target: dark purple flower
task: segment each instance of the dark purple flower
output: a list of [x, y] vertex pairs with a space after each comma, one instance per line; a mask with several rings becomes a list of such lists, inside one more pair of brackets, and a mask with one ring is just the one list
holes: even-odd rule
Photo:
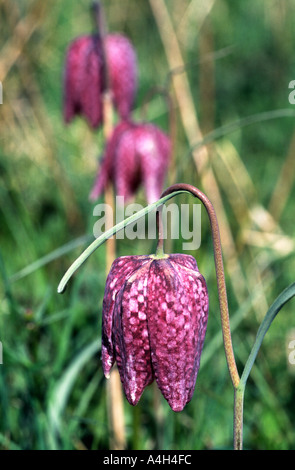
[[128, 118], [132, 108], [137, 88], [137, 70], [136, 55], [132, 45], [125, 36], [118, 34], [109, 34], [103, 39], [98, 34], [81, 36], [72, 41], [67, 51], [65, 64], [64, 79], [64, 119], [67, 124], [77, 115], [83, 115], [93, 129], [102, 125], [103, 115], [102, 95], [106, 88], [105, 74], [108, 73], [114, 104], [118, 111], [119, 115], [123, 120]]
[[159, 199], [162, 192], [171, 154], [171, 141], [167, 134], [153, 124], [149, 123], [141, 123], [137, 124], [125, 121], [118, 124], [115, 128], [111, 137], [107, 143], [105, 150], [91, 195], [91, 199], [95, 199], [100, 196], [107, 186], [108, 182], [112, 182], [115, 186], [116, 194], [124, 197], [126, 201], [132, 198], [141, 184], [143, 184], [145, 191], [148, 203], [152, 203]]
[[204, 277], [200, 274], [195, 259], [190, 255], [173, 254], [162, 258], [154, 256], [126, 256], [115, 259], [107, 279], [103, 304], [102, 337], [102, 360], [104, 373], [107, 378], [113, 365], [116, 361], [127, 400], [133, 405], [137, 404], [145, 387], [155, 379], [160, 390], [174, 411], [181, 411], [191, 399], [194, 391], [206, 331], [208, 315], [208, 293]]

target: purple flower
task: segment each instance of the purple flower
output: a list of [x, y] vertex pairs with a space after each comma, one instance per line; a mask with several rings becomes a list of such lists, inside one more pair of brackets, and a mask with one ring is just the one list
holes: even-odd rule
[[67, 51], [64, 74], [64, 106], [63, 113], [66, 124], [71, 122], [76, 115], [83, 115], [93, 129], [102, 125], [103, 117], [102, 95], [106, 88], [105, 72], [107, 68], [114, 104], [121, 118], [126, 120], [129, 116], [134, 102], [137, 86], [137, 65], [135, 52], [131, 43], [125, 36], [118, 34], [108, 34], [103, 39], [98, 35], [82, 35], [71, 42]]
[[116, 126], [111, 137], [107, 143], [101, 163], [90, 197], [91, 199], [95, 199], [99, 197], [105, 189], [109, 181], [113, 183], [118, 196], [123, 196], [126, 202], [132, 198], [141, 184], [143, 184], [145, 191], [148, 203], [152, 203], [159, 199], [162, 192], [171, 154], [171, 141], [167, 134], [151, 123], [141, 123], [137, 124], [130, 121], [123, 121]]
[[127, 400], [133, 405], [137, 404], [145, 387], [155, 380], [164, 397], [174, 411], [181, 411], [191, 399], [194, 391], [206, 331], [208, 315], [208, 293], [204, 277], [200, 274], [195, 260], [191, 255], [173, 254], [162, 258], [154, 256], [126, 256], [115, 259], [107, 279], [103, 304], [102, 327], [102, 360], [104, 373], [107, 378], [113, 365], [116, 361]]
[[105, 85], [103, 77], [103, 70], [104, 66], [101, 41], [98, 35], [85, 35], [75, 39], [70, 45], [67, 52], [64, 76], [64, 118], [66, 123], [71, 122], [76, 115], [83, 115], [86, 119], [92, 128], [96, 128], [102, 124], [102, 93]]

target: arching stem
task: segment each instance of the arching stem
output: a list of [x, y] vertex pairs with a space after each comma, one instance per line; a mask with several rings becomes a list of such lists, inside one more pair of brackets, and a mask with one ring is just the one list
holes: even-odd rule
[[[227, 295], [223, 263], [221, 241], [217, 217], [213, 206], [207, 196], [198, 189], [191, 185], [187, 184], [175, 184], [166, 189], [161, 196], [161, 198], [178, 191], [183, 190], [190, 193], [201, 201], [205, 207], [208, 215], [211, 227], [213, 242], [216, 273], [220, 308], [222, 331], [226, 357], [232, 383], [235, 389], [237, 388], [240, 381], [240, 379], [236, 365], [233, 349], [231, 335], [229, 316]], [[158, 247], [163, 246], [162, 233], [160, 229]]]
[[[97, 248], [115, 233], [148, 213], [155, 208], [160, 208], [172, 197], [185, 193], [189, 193], [200, 200], [205, 207], [208, 215], [212, 232], [216, 274], [221, 317], [221, 322], [224, 345], [226, 358], [231, 379], [235, 391], [234, 410], [234, 449], [242, 449], [243, 435], [242, 437], [243, 425], [243, 404], [244, 388], [239, 387], [240, 379], [235, 360], [231, 336], [227, 295], [225, 278], [222, 255], [222, 251], [218, 221], [214, 208], [207, 196], [198, 189], [191, 185], [182, 183], [173, 185], [166, 189], [161, 196], [160, 200], [148, 206], [144, 209], [124, 220], [108, 231], [92, 243], [80, 256], [72, 265], [64, 275], [58, 287], [58, 292], [63, 293], [68, 282], [74, 273], [91, 254]], [[158, 238], [157, 255], [161, 257], [164, 253], [163, 228], [160, 209], [157, 213]]]

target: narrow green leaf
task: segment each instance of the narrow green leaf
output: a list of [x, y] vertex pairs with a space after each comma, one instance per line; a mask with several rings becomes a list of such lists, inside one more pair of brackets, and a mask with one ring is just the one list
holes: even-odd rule
[[170, 199], [180, 194], [188, 192], [184, 190], [181, 190], [174, 192], [149, 205], [144, 208], [108, 230], [103, 234], [92, 242], [88, 247], [75, 261], [70, 267], [65, 274], [61, 280], [58, 287], [57, 292], [59, 293], [63, 293], [69, 280], [72, 276], [77, 270], [96, 249], [100, 246], [109, 238], [119, 231], [123, 229], [132, 223], [136, 222], [137, 220], [146, 215], [153, 210], [166, 202]]
[[190, 153], [195, 150], [205, 145], [207, 145], [220, 138], [243, 127], [246, 127], [253, 124], [275, 119], [279, 118], [290, 117], [295, 117], [295, 111], [286, 107], [285, 109], [279, 109], [260, 113], [248, 116], [215, 129], [211, 132], [205, 135], [204, 139], [198, 142], [191, 147], [189, 151]]
[[293, 283], [282, 292], [277, 298], [271, 306], [265, 316], [258, 330], [256, 338], [250, 354], [247, 361], [240, 381], [239, 388], [245, 387], [247, 380], [258, 353], [263, 340], [274, 319], [281, 309], [291, 298], [295, 296], [295, 283]]
[[64, 255], [77, 248], [83, 244], [88, 242], [92, 239], [90, 235], [84, 235], [58, 248], [44, 256], [36, 260], [16, 273], [9, 277], [9, 282], [11, 283], [15, 282], [31, 274], [40, 268], [55, 260]]
[[61, 417], [67, 403], [70, 393], [79, 374], [82, 369], [92, 356], [98, 352], [100, 347], [100, 340], [95, 340], [84, 348], [73, 360], [57, 383], [53, 391], [52, 391], [49, 403], [48, 414], [51, 431], [54, 435], [60, 431], [61, 427]]

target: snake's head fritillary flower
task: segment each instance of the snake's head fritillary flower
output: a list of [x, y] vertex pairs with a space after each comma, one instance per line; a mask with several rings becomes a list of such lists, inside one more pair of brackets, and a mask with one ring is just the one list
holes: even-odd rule
[[136, 123], [129, 121], [125, 121], [118, 124], [115, 128], [111, 137], [107, 143], [105, 150], [91, 195], [91, 199], [95, 199], [100, 196], [105, 189], [108, 182], [114, 184], [117, 195], [124, 197], [125, 201], [130, 200], [135, 194], [140, 185], [143, 185], [148, 203], [154, 202], [160, 198], [168, 168], [171, 154], [171, 141], [168, 135], [152, 123]]
[[130, 41], [124, 36], [120, 34], [109, 34], [102, 38], [97, 34], [81, 36], [72, 41], [67, 49], [64, 74], [64, 119], [66, 123], [71, 122], [76, 115], [84, 116], [92, 128], [98, 128], [103, 122], [103, 108], [102, 97], [107, 85], [106, 76], [109, 76], [109, 84], [115, 106], [122, 120], [128, 118], [132, 108], [137, 88], [137, 64], [135, 51]]
[[107, 279], [103, 304], [102, 335], [102, 360], [104, 373], [107, 378], [113, 365], [116, 361], [127, 400], [133, 405], [137, 404], [146, 386], [155, 380], [164, 397], [174, 411], [181, 411], [192, 398], [200, 364], [200, 359], [206, 332], [208, 316], [208, 293], [204, 277], [200, 274], [196, 261], [191, 255], [171, 254], [160, 258], [156, 256], [126, 256], [115, 259]]

